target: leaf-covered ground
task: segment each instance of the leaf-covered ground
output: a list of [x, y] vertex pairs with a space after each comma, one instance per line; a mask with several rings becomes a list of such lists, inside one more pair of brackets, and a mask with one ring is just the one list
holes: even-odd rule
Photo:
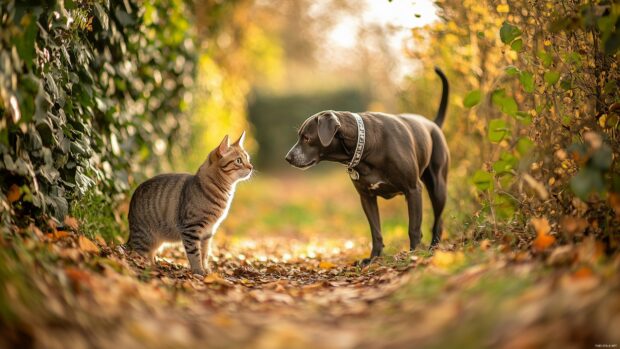
[[[368, 253], [366, 230], [347, 190], [329, 184], [326, 188], [308, 187], [299, 190], [313, 193], [326, 201], [311, 201], [305, 210], [301, 206], [305, 195], [259, 190], [243, 193], [248, 187], [242, 186], [228, 222], [217, 239], [213, 273], [203, 278], [190, 274], [182, 249], [175, 245], [164, 248], [154, 266], [122, 249], [118, 243], [81, 235], [81, 223], [68, 220], [67, 229], [44, 232], [32, 227], [1, 239], [0, 272], [4, 283], [0, 290], [0, 310], [5, 321], [0, 328], [0, 347], [73, 348], [227, 348], [231, 347], [254, 348], [472, 348], [489, 347], [512, 348], [578, 348], [620, 344], [620, 257], [604, 255], [600, 244], [589, 238], [576, 245], [560, 246], [542, 244], [527, 250], [511, 249], [508, 244], [486, 240], [469, 244], [460, 243], [456, 231], [432, 254], [422, 248], [413, 253], [405, 252], [405, 236], [397, 237], [400, 228], [394, 228], [387, 255], [363, 270], [351, 264]], [[340, 218], [320, 218], [324, 205], [332, 205]], [[271, 209], [290, 212], [270, 222]], [[400, 212], [391, 204], [395, 212], [384, 212], [387, 218]], [[330, 222], [339, 230], [327, 233]], [[257, 187], [275, 184], [259, 180]], [[342, 194], [342, 201], [328, 201]], [[297, 209], [297, 221], [290, 224]]]

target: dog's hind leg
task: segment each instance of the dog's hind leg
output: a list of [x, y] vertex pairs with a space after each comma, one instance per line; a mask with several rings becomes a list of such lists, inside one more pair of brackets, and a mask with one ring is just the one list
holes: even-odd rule
[[433, 207], [434, 217], [434, 221], [432, 231], [432, 236], [431, 247], [435, 246], [440, 242], [443, 226], [441, 216], [445, 206], [446, 201], [447, 189], [446, 185], [447, 171], [447, 167], [440, 167], [437, 171], [437, 169], [428, 168], [422, 175], [422, 179], [426, 187]]
[[422, 206], [422, 187], [421, 183], [418, 183], [417, 187], [410, 190], [406, 197], [408, 207], [409, 223], [409, 229], [410, 249], [412, 252], [421, 241]]

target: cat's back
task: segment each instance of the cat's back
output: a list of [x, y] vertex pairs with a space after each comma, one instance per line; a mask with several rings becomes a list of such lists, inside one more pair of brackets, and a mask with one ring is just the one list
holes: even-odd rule
[[172, 227], [176, 224], [177, 212], [183, 189], [187, 182], [191, 180], [194, 176], [190, 174], [172, 173], [155, 176], [140, 184], [132, 195], [128, 216], [131, 230], [132, 225], [138, 224], [143, 225], [163, 227]]

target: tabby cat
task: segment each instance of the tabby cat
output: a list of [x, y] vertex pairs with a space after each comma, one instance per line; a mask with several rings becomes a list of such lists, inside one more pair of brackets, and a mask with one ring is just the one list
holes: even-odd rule
[[182, 241], [192, 272], [196, 274], [205, 275], [205, 268], [210, 273], [209, 262], [212, 239], [219, 225], [227, 215], [238, 182], [250, 177], [253, 167], [247, 153], [243, 147], [245, 131], [236, 142], [230, 145], [226, 135], [219, 146], [212, 151], [195, 175], [187, 174], [161, 174], [146, 181], [137, 188], [132, 197], [128, 215], [130, 231], [127, 247], [140, 253], [153, 260], [155, 252], [164, 242]]

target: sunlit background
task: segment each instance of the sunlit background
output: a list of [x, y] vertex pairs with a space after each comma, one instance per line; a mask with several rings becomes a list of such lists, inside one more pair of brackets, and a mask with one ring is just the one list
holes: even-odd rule
[[[432, 118], [438, 106], [441, 83], [432, 73], [432, 65], [424, 64], [409, 53], [419, 44], [413, 40], [412, 30], [437, 22], [436, 8], [432, 1], [313, 1], [259, 0], [237, 9], [230, 28], [224, 29], [202, 48], [208, 52], [212, 49], [225, 52], [221, 60], [205, 55], [200, 61], [197, 86], [192, 101], [193, 150], [175, 168], [192, 172], [203, 161], [207, 150], [212, 149], [226, 132], [235, 136], [244, 130], [249, 130], [251, 136], [246, 145], [252, 153], [257, 172], [251, 181], [241, 185], [229, 217], [222, 227], [226, 235], [247, 238], [249, 233], [258, 236], [272, 233], [296, 236], [363, 236], [369, 243], [367, 223], [360, 206], [358, 197], [342, 165], [323, 163], [305, 173], [291, 168], [282, 158], [295, 142], [297, 127], [310, 115], [325, 109], [357, 111], [410, 112], [424, 114]], [[389, 240], [394, 236], [393, 251], [407, 248], [406, 233], [408, 219], [404, 199], [381, 203], [384, 232]], [[416, 86], [412, 77], [427, 76], [432, 86]], [[431, 224], [430, 203], [425, 201], [428, 219], [423, 224], [427, 232]], [[411, 103], [421, 103], [424, 107], [421, 111]], [[224, 89], [213, 88], [214, 81]], [[218, 73], [223, 81], [214, 78]], [[200, 11], [198, 18], [200, 36]]]

